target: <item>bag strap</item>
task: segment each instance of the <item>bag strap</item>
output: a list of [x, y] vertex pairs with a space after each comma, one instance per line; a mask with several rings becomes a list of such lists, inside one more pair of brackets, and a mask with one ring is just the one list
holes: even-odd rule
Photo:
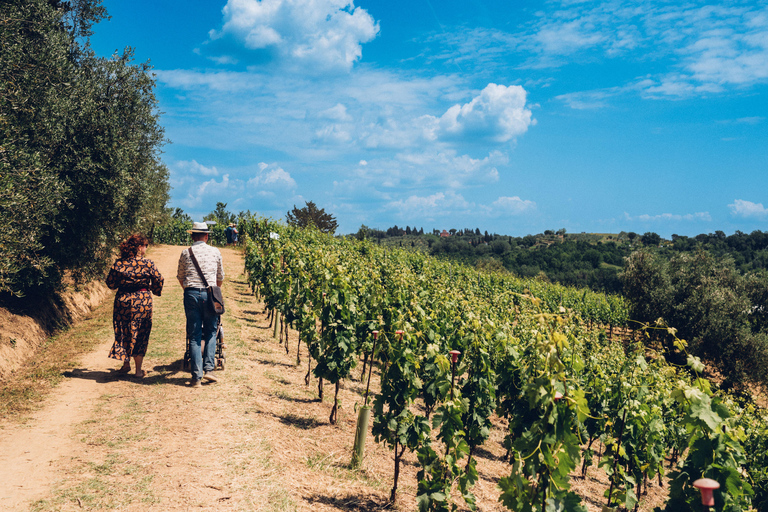
[[188, 252], [197, 271], [202, 279], [204, 283], [206, 288], [209, 286], [206, 279], [196, 258], [192, 250], [191, 246], [188, 250]]

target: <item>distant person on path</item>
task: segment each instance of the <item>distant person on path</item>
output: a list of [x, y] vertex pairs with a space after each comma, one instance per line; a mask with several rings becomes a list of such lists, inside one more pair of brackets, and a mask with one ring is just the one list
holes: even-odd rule
[[231, 224], [232, 230], [232, 244], [236, 246], [238, 242], [238, 231], [236, 227], [236, 224], [232, 223], [234, 224]]
[[[190, 360], [192, 376], [192, 387], [200, 387], [202, 381], [214, 382], [218, 380], [211, 372], [215, 369], [216, 335], [219, 317], [209, 309], [207, 302], [208, 296], [205, 283], [197, 270], [190, 254], [190, 250], [198, 263], [206, 281], [211, 285], [215, 282], [217, 286], [221, 286], [224, 276], [222, 257], [219, 249], [207, 245], [209, 234], [208, 224], [202, 222], [195, 222], [192, 229], [188, 231], [194, 240], [192, 246], [181, 253], [178, 264], [177, 278], [184, 291], [184, 306], [186, 317], [186, 330], [190, 346]], [[204, 341], [204, 352], [200, 347]]]
[[233, 242], [234, 231], [233, 226], [232, 224], [229, 224], [225, 230], [226, 241], [227, 245], [231, 245]]
[[143, 359], [146, 353], [152, 325], [152, 315], [153, 305], [152, 294], [160, 296], [165, 281], [152, 261], [144, 257], [149, 241], [144, 235], [137, 233], [132, 235], [120, 244], [120, 258], [114, 263], [105, 282], [110, 289], [116, 289], [113, 312], [113, 323], [115, 340], [108, 357], [124, 361], [123, 365], [117, 372], [125, 374], [131, 371], [130, 358], [134, 357], [136, 377], [142, 378], [147, 374], [142, 368]]

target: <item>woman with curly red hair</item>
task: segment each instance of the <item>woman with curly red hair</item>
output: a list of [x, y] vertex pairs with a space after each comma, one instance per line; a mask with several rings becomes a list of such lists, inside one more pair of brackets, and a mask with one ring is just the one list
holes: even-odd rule
[[106, 280], [107, 287], [117, 290], [114, 303], [113, 320], [115, 340], [108, 357], [124, 361], [123, 365], [117, 372], [129, 373], [131, 369], [130, 358], [134, 357], [136, 377], [142, 378], [147, 374], [142, 368], [143, 359], [146, 353], [152, 325], [152, 294], [161, 296], [164, 279], [152, 261], [144, 257], [149, 241], [143, 234], [134, 233], [119, 245], [120, 257], [111, 268]]

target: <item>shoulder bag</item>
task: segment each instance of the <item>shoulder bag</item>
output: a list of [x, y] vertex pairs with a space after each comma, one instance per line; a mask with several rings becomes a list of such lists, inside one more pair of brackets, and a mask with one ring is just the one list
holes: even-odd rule
[[204, 275], [198, 262], [195, 257], [191, 247], [190, 247], [188, 251], [194, 265], [206, 287], [207, 293], [207, 301], [210, 312], [217, 315], [222, 315], [225, 311], [223, 295], [220, 286], [209, 285]]

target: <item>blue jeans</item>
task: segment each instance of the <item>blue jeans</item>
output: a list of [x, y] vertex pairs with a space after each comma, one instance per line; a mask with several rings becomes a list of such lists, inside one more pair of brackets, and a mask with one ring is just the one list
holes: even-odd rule
[[[190, 346], [190, 362], [192, 375], [195, 380], [201, 380], [204, 373], [215, 370], [216, 338], [219, 316], [209, 311], [207, 303], [207, 291], [203, 289], [191, 289], [187, 288], [184, 292], [184, 306], [186, 317], [186, 331]], [[200, 349], [204, 340], [204, 349]]]

